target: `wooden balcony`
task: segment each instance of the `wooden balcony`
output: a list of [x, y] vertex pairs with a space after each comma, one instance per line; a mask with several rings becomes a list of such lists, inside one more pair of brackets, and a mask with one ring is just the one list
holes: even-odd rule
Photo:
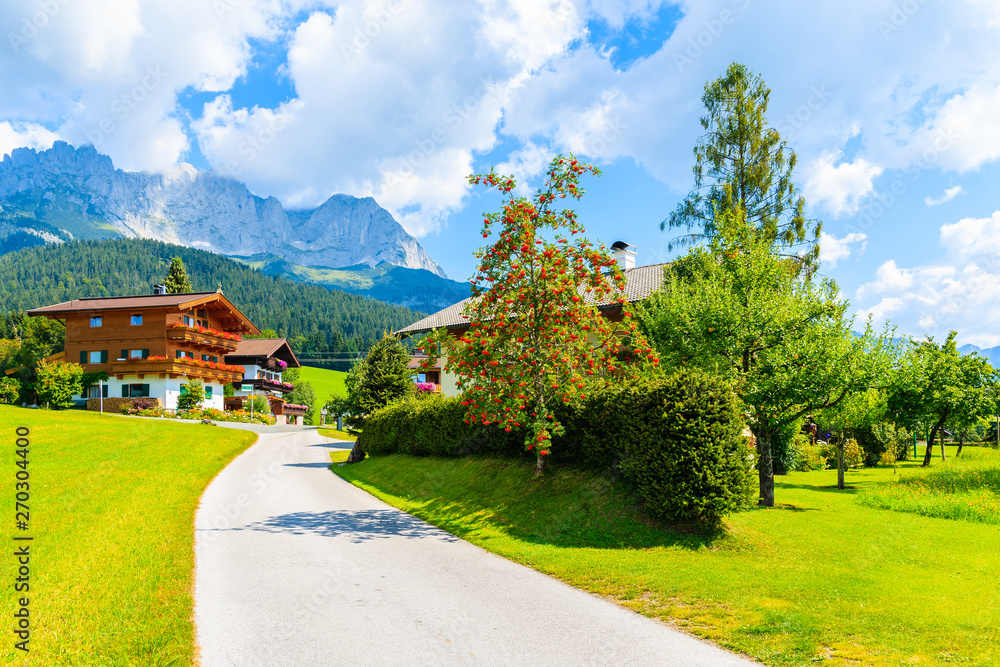
[[292, 392], [294, 388], [284, 386], [282, 382], [266, 379], [255, 379], [245, 378], [238, 384], [243, 385], [252, 385], [254, 392], [263, 391], [272, 391], [284, 394]]
[[240, 382], [244, 375], [240, 372], [199, 366], [172, 360], [136, 360], [138, 361], [116, 362], [111, 364], [111, 374], [120, 380], [127, 375], [137, 375], [140, 379], [147, 375], [155, 375], [159, 377], [169, 377], [173, 378], [185, 375], [192, 378], [200, 378], [206, 380], [216, 380], [222, 383]]
[[235, 351], [238, 345], [237, 341], [213, 334], [207, 333], [185, 328], [167, 328], [167, 338], [172, 341], [183, 342], [199, 348], [207, 348], [225, 353]]

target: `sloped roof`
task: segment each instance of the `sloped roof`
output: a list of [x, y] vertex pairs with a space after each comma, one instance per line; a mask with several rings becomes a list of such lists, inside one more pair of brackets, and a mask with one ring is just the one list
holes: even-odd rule
[[[632, 268], [622, 272], [626, 280], [624, 290], [628, 302], [638, 302], [648, 297], [662, 286], [665, 263], [661, 263]], [[468, 325], [468, 319], [463, 316], [463, 312], [471, 297], [422, 319], [395, 332], [395, 334], [418, 334], [441, 328], [452, 328]], [[614, 307], [618, 305], [613, 299], [595, 303], [598, 308]], [[595, 298], [589, 293], [584, 296], [586, 301], [593, 303]]]
[[134, 309], [163, 307], [183, 310], [217, 301], [222, 303], [252, 334], [260, 334], [259, 330], [220, 291], [213, 292], [107, 297], [96, 297], [79, 299], [34, 309], [27, 311], [28, 316], [53, 316], [64, 313], [124, 309]]
[[290, 367], [302, 367], [286, 339], [279, 339], [244, 339], [239, 342], [235, 351], [225, 355], [227, 359], [234, 357], [268, 357], [275, 356], [281, 358], [288, 363]]

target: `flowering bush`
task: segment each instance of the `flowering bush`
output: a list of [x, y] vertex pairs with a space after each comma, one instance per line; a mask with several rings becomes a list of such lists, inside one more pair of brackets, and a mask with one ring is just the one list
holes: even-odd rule
[[293, 384], [289, 382], [283, 382], [281, 383], [283, 387], [291, 389], [293, 388]]
[[140, 416], [174, 419], [195, 420], [209, 419], [213, 421], [248, 423], [258, 423], [268, 425], [276, 424], [276, 418], [268, 414], [255, 413], [251, 416], [249, 412], [241, 410], [233, 411], [222, 411], [210, 408], [202, 410], [186, 410], [170, 411], [157, 407], [133, 412], [129, 411], [125, 414], [136, 414]]
[[285, 361], [279, 359], [277, 362], [278, 366], [282, 369], [287, 369], [288, 365]]
[[436, 384], [431, 382], [416, 382], [416, 388], [418, 392], [434, 392], [436, 388]]
[[216, 336], [228, 340], [238, 342], [242, 341], [242, 337], [237, 334], [235, 334], [195, 325], [187, 325], [180, 322], [175, 322], [167, 325], [167, 328], [176, 330], [178, 329], [194, 331], [199, 333]]
[[298, 409], [305, 410], [309, 410], [308, 406], [299, 404], [286, 403], [284, 406], [286, 408]]

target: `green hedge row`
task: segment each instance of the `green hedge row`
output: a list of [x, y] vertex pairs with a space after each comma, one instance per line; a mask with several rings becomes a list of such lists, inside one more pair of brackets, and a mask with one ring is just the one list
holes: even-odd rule
[[[742, 431], [743, 425], [732, 389], [722, 380], [691, 369], [618, 386], [597, 393], [576, 405], [562, 405], [557, 413], [567, 432], [553, 440], [551, 460], [590, 468], [619, 470], [654, 517], [674, 521], [711, 521], [749, 505], [755, 497], [753, 451]], [[524, 451], [523, 434], [464, 422], [466, 409], [457, 399], [435, 395], [404, 400], [370, 414], [356, 444], [370, 455], [402, 453], [420, 456], [465, 456], [475, 454], [534, 457]]]

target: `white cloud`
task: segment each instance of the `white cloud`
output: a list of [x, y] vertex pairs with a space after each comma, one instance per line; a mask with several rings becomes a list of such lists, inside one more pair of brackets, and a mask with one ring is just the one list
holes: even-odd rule
[[853, 246], [859, 244], [858, 253], [863, 253], [867, 244], [867, 235], [863, 233], [853, 232], [839, 238], [823, 232], [820, 238], [820, 245], [821, 249], [820, 258], [826, 268], [834, 269], [840, 260], [850, 257], [854, 251]]
[[54, 133], [42, 126], [32, 123], [22, 123], [14, 125], [9, 122], [0, 122], [0, 156], [10, 153], [14, 148], [27, 147], [42, 150], [51, 147], [52, 143], [60, 138], [58, 134]]
[[902, 299], [894, 297], [888, 297], [883, 299], [878, 303], [870, 308], [866, 309], [859, 309], [856, 314], [860, 320], [866, 320], [870, 317], [874, 324], [878, 325], [885, 321], [890, 313], [896, 312], [903, 308], [903, 303]]
[[964, 193], [964, 188], [960, 185], [945, 189], [944, 194], [936, 198], [929, 196], [924, 198], [924, 203], [928, 206], [936, 206], [941, 205], [950, 201], [957, 196]]
[[894, 259], [886, 262], [878, 268], [875, 279], [861, 286], [855, 294], [859, 315], [872, 314], [879, 318], [891, 313], [893, 323], [898, 325], [900, 332], [920, 337], [927, 335], [944, 338], [950, 330], [959, 331], [961, 341], [990, 346], [1000, 343], [1000, 320], [1000, 311], [995, 305], [1000, 299], [1000, 210], [990, 217], [979, 219], [969, 218], [941, 226], [940, 245], [945, 253], [935, 262], [908, 268], [900, 268]]
[[844, 213], [857, 213], [859, 206], [859, 202], [874, 191], [873, 180], [882, 173], [883, 168], [870, 163], [863, 158], [858, 158], [853, 162], [844, 162], [834, 164], [842, 158], [842, 152], [825, 153], [815, 160], [807, 169], [809, 176], [803, 189], [807, 200], [814, 205], [822, 205], [836, 217]]

